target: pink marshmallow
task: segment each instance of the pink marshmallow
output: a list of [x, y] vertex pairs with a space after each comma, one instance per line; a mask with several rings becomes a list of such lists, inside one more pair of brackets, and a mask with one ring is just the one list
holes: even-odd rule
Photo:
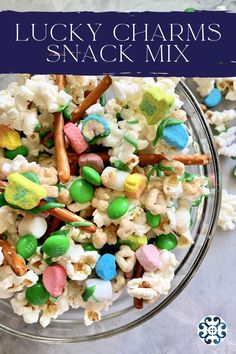
[[67, 275], [66, 271], [64, 267], [58, 264], [51, 266], [49, 266], [44, 270], [42, 278], [42, 281], [45, 288], [51, 296], [56, 297], [60, 296], [62, 293], [66, 284]]
[[64, 132], [68, 139], [73, 149], [79, 154], [83, 153], [88, 147], [88, 144], [84, 138], [80, 130], [75, 124], [71, 123], [67, 123], [64, 127]]
[[159, 268], [160, 264], [160, 258], [158, 249], [153, 245], [151, 244], [147, 245], [144, 245], [139, 248], [136, 252], [136, 257], [140, 264], [143, 266], [144, 270], [152, 272]]

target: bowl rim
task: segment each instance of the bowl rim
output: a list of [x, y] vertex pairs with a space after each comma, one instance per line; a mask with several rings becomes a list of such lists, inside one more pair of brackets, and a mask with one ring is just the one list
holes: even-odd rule
[[154, 317], [169, 305], [183, 290], [188, 284], [196, 273], [206, 255], [214, 236], [217, 225], [217, 222], [220, 210], [222, 189], [221, 176], [221, 172], [219, 158], [214, 142], [213, 134], [201, 108], [199, 103], [189, 87], [181, 79], [176, 85], [187, 95], [189, 100], [193, 105], [195, 107], [199, 117], [208, 137], [208, 142], [214, 164], [215, 169], [217, 172], [215, 175], [215, 194], [217, 194], [217, 198], [215, 198], [213, 207], [214, 213], [209, 221], [209, 226], [205, 237], [205, 241], [191, 267], [185, 275], [181, 282], [178, 285], [163, 301], [154, 308], [139, 318], [129, 323], [108, 331], [101, 333], [85, 336], [83, 338], [79, 337], [62, 338], [48, 337], [26, 333], [22, 331], [16, 330], [0, 323], [0, 330], [4, 332], [24, 339], [28, 339], [32, 341], [43, 343], [74, 343], [92, 341], [100, 339], [104, 339], [130, 330], [144, 323]]

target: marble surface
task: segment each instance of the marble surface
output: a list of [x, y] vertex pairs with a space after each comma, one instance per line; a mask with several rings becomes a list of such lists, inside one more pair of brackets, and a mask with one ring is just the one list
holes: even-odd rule
[[[61, 345], [50, 345], [31, 342], [0, 332], [0, 354], [10, 353], [25, 354], [31, 352], [49, 354], [99, 353], [106, 354], [116, 354], [120, 353], [139, 354], [146, 352], [153, 354], [201, 354], [210, 353], [231, 354], [236, 353], [236, 338], [235, 303], [236, 281], [234, 276], [236, 240], [235, 232], [223, 232], [217, 230], [209, 251], [195, 277], [174, 302], [153, 319], [130, 331], [114, 337], [89, 343]], [[33, 10], [62, 11], [90, 9], [96, 11], [100, 9], [107, 10], [114, 9], [114, 2], [117, 10], [157, 10], [167, 10], [175, 8], [179, 10], [192, 6], [199, 8], [211, 8], [220, 3], [226, 5], [230, 3], [232, 9], [236, 8], [236, 1], [218, 1], [212, 0], [204, 1], [181, 1], [181, 5], [169, 0], [155, 1], [138, 1], [131, 0], [127, 2], [120, 0], [115, 2], [102, 0], [92, 1], [40, 0], [22, 1], [12, 0], [0, 0], [0, 11], [8, 9], [22, 11]], [[209, 346], [201, 342], [197, 335], [197, 326], [199, 321], [208, 314], [220, 315], [226, 322], [228, 326], [228, 334], [224, 342], [218, 346]], [[224, 186], [235, 193], [235, 180], [229, 175], [233, 165], [232, 160], [222, 161], [222, 171], [228, 172], [223, 174]]]

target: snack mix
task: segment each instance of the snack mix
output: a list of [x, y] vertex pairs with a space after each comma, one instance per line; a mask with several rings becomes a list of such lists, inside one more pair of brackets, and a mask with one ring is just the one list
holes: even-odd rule
[[[107, 310], [125, 290], [132, 297], [136, 308], [142, 308], [143, 303], [153, 303], [162, 295], [167, 295], [178, 264], [173, 249], [191, 246], [194, 242], [191, 233], [191, 212], [209, 193], [209, 177], [189, 173], [187, 165], [202, 165], [210, 163], [210, 156], [190, 153], [193, 139], [188, 128], [186, 112], [182, 108], [183, 103], [175, 92], [178, 79], [166, 78], [122, 78], [106, 76], [101, 79], [95, 76], [55, 75], [20, 75], [18, 82], [13, 82], [4, 90], [0, 91], [0, 265], [0, 298], [9, 299], [15, 313], [23, 317], [26, 323], [39, 323], [45, 328], [52, 320], [70, 309], [84, 308], [84, 322], [86, 326], [101, 319], [101, 310]], [[196, 81], [199, 85], [199, 91], [205, 98], [203, 103], [211, 109], [221, 98], [222, 87], [231, 87], [228, 81]], [[207, 118], [221, 128], [224, 121], [235, 118], [234, 112], [219, 113], [208, 111]], [[231, 155], [230, 147], [223, 144], [220, 137], [230, 131], [218, 134], [219, 153]], [[228, 228], [223, 219], [222, 224]]]

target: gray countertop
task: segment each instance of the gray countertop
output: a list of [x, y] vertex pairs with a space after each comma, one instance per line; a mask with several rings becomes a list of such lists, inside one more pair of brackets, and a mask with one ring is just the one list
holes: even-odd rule
[[[174, 302], [153, 319], [130, 331], [111, 338], [89, 343], [61, 345], [50, 345], [31, 342], [0, 332], [0, 354], [11, 353], [23, 354], [31, 352], [35, 354], [41, 353], [48, 354], [55, 353], [59, 354], [88, 353], [116, 354], [120, 353], [139, 354], [147, 352], [153, 354], [188, 354], [223, 353], [227, 354], [236, 353], [236, 334], [235, 305], [236, 279], [234, 275], [236, 241], [235, 232], [224, 232], [217, 230], [210, 249], [197, 273], [189, 284]], [[69, 1], [63, 0], [51, 1], [45, 0], [37, 1], [33, 0], [29, 1], [23, 0], [19, 1], [13, 0], [0, 0], [0, 10], [8, 9], [25, 11], [34, 10], [49, 10], [54, 11], [59, 10], [97, 10], [102, 7], [104, 11], [114, 8], [114, 4], [110, 1]], [[209, 346], [201, 342], [197, 335], [197, 326], [199, 321], [208, 314], [220, 315], [228, 324], [228, 334], [224, 342], [217, 346]], [[168, 0], [164, 1], [138, 1], [130, 0], [125, 8], [125, 1], [116, 1], [117, 10], [127, 10], [134, 9], [140, 11], [145, 9], [158, 11], [158, 4], [162, 3], [160, 10], [168, 10], [173, 2]], [[223, 175], [224, 187], [235, 193], [235, 182], [228, 172]], [[181, 9], [192, 6], [203, 8], [202, 1], [181, 1]], [[232, 169], [232, 159], [222, 161], [222, 171], [228, 171]], [[210, 0], [205, 2], [207, 8], [213, 8], [219, 1]], [[221, 1], [226, 6], [230, 1]], [[235, 1], [230, 3], [235, 7]]]

